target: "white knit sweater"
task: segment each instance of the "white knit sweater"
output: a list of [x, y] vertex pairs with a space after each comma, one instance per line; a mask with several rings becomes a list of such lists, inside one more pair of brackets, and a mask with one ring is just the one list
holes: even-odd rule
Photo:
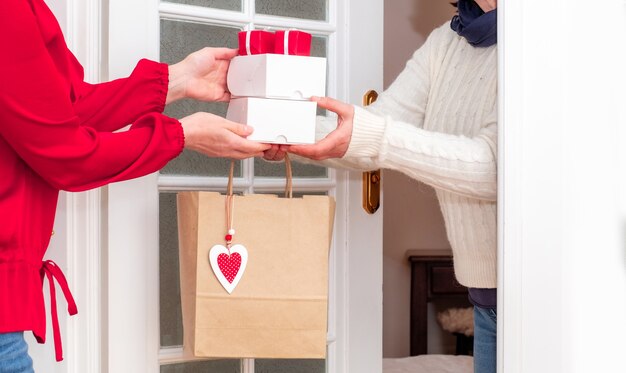
[[[455, 33], [447, 23], [432, 32], [423, 46], [416, 51], [394, 83], [366, 110], [356, 107], [351, 141], [345, 157], [331, 164], [337, 166], [371, 170], [380, 168], [397, 170], [434, 187], [440, 203], [454, 257], [456, 278], [465, 286], [479, 288], [495, 288], [497, 284], [496, 234], [497, 150], [497, 51], [495, 46], [484, 48], [473, 47]], [[336, 126], [336, 120], [319, 120], [318, 125], [318, 136], [323, 136]]]

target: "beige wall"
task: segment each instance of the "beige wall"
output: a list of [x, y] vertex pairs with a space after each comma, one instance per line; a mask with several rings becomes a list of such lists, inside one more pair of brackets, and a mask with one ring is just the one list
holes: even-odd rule
[[[410, 269], [406, 256], [406, 250], [415, 249], [445, 249], [449, 246], [440, 209], [433, 189], [394, 171], [384, 171], [384, 284], [383, 357], [400, 357], [409, 355], [409, 299]], [[392, 83], [414, 51], [423, 43], [432, 29], [440, 25], [452, 16], [453, 9], [446, 0], [385, 0], [385, 8], [384, 83], [386, 87]], [[438, 332], [434, 319], [434, 306], [431, 306], [432, 311], [429, 317], [429, 352], [434, 353], [448, 352], [452, 341], [449, 336]]]
[[426, 38], [433, 29], [441, 25], [452, 17], [454, 10], [447, 0], [385, 0], [384, 30], [385, 34], [384, 55], [384, 83], [386, 87], [392, 83], [395, 78], [402, 70], [406, 62], [417, 48], [422, 45]]

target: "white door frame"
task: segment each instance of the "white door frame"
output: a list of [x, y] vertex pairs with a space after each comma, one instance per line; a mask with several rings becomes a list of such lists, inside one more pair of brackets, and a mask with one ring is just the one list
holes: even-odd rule
[[[563, 301], [562, 295], [566, 285], [563, 280], [561, 242], [564, 232], [562, 213], [564, 200], [558, 197], [563, 191], [562, 156], [564, 143], [558, 140], [563, 131], [563, 94], [565, 49], [562, 19], [554, 19], [553, 15], [563, 11], [566, 1], [542, 2], [540, 12], [528, 12], [534, 6], [539, 7], [539, 2], [510, 2], [499, 3], [499, 25], [502, 37], [499, 43], [499, 90], [500, 94], [498, 224], [499, 259], [498, 358], [499, 372], [561, 372], [563, 325], [562, 321]], [[547, 19], [551, 22], [549, 35], [545, 35]]]

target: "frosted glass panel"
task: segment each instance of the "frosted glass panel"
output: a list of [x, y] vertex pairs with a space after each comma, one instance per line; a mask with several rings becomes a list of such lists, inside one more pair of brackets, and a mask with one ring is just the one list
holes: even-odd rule
[[314, 36], [312, 39], [311, 50], [311, 55], [315, 57], [327, 57], [327, 42], [328, 38], [326, 37], [318, 36]]
[[[160, 57], [162, 62], [172, 64], [181, 61], [189, 54], [204, 47], [225, 47], [236, 48], [238, 44], [237, 37], [239, 29], [228, 27], [199, 24], [188, 22], [161, 20], [161, 48]], [[162, 169], [161, 173], [170, 175], [219, 176], [227, 176], [231, 161], [222, 159], [209, 158], [195, 152], [186, 150], [177, 158], [171, 161]], [[182, 100], [169, 105], [165, 110], [165, 114], [171, 117], [179, 119], [196, 112], [200, 111], [213, 113], [220, 116], [225, 116], [227, 108], [227, 103], [205, 103], [192, 100]], [[239, 177], [242, 171], [238, 163], [234, 174]]]
[[322, 21], [327, 20], [327, 0], [256, 0], [256, 12], [260, 14], [289, 17]]
[[[161, 175], [175, 175], [198, 176], [220, 176], [224, 177], [228, 176], [230, 164], [230, 160], [221, 158], [210, 158], [196, 152], [185, 150], [181, 155], [168, 163], [161, 171]], [[236, 161], [234, 174], [236, 178], [241, 176], [241, 163]]]
[[[311, 51], [311, 55], [315, 57], [328, 57], [327, 52], [328, 37], [322, 37], [314, 36], [312, 39]], [[317, 111], [317, 115], [323, 116], [327, 115], [326, 110], [318, 108]], [[328, 75], [327, 80], [326, 86], [328, 87]], [[328, 71], [328, 66], [327, 69]]]
[[183, 330], [180, 295], [178, 241], [178, 236], [176, 202], [176, 193], [161, 193], [159, 197], [159, 242], [160, 254], [159, 259], [160, 273], [159, 277], [160, 287], [160, 322], [161, 346], [165, 347], [172, 346], [181, 346], [183, 343]]
[[241, 364], [239, 360], [215, 360], [213, 361], [208, 361], [179, 364], [165, 365], [160, 367], [160, 373], [240, 373], [241, 369], [240, 368]]
[[[284, 163], [270, 163], [256, 157], [255, 162], [255, 176], [284, 178], [286, 170], [285, 169]], [[324, 167], [301, 163], [294, 161], [292, 163], [293, 178], [323, 178], [327, 177], [327, 169]]]
[[255, 362], [255, 373], [326, 373], [325, 364], [326, 366], [325, 360], [261, 360], [257, 359]]
[[167, 2], [192, 5], [214, 8], [227, 10], [240, 11], [242, 10], [242, 4], [241, 0], [167, 0]]

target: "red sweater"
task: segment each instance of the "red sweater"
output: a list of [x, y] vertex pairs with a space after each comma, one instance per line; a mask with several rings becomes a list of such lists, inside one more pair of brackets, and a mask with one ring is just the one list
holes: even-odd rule
[[[162, 115], [168, 86], [168, 65], [145, 60], [140, 61], [130, 77], [103, 84], [88, 84], [83, 81], [83, 69], [67, 47], [58, 23], [43, 0], [1, 0], [0, 5], [0, 90], [0, 333], [31, 330], [42, 344], [45, 340], [46, 321], [42, 288], [44, 276], [57, 281], [68, 298], [71, 313], [76, 310], [61, 272], [54, 264], [43, 259], [51, 235], [59, 190], [82, 191], [114, 182], [138, 177], [157, 171], [182, 151], [184, 140], [181, 124], [176, 120]], [[62, 359], [57, 326], [53, 324], [58, 359]], [[132, 123], [130, 130], [118, 133], [112, 132]], [[53, 311], [53, 323], [57, 320]]]

